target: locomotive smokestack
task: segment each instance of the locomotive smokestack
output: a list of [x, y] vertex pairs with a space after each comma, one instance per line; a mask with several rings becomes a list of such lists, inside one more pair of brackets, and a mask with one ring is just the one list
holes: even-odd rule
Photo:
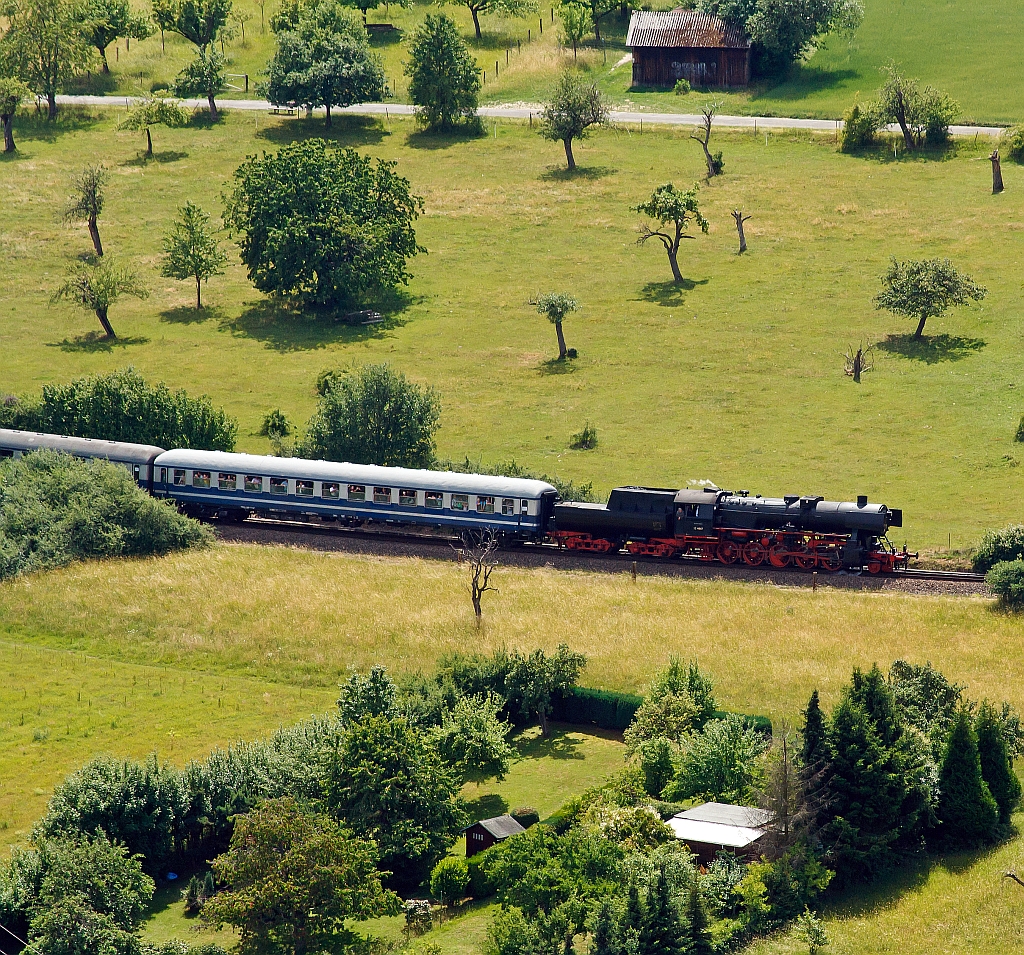
[[868, 500], [867, 495], [858, 495], [857, 500], [857, 506], [860, 508], [867, 506]]

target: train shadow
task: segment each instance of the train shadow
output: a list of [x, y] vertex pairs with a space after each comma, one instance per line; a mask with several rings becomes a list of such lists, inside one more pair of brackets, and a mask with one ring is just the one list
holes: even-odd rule
[[951, 335], [943, 333], [938, 335], [916, 338], [911, 334], [890, 335], [876, 345], [879, 350], [902, 357], [930, 364], [963, 360], [987, 346], [987, 342], [978, 338]]

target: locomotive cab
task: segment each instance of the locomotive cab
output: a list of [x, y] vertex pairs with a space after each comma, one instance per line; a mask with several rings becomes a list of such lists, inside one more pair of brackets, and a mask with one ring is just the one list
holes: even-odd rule
[[676, 493], [674, 501], [674, 520], [673, 533], [675, 537], [709, 535], [714, 532], [714, 520], [715, 508], [720, 492], [712, 487], [701, 490], [681, 490]]

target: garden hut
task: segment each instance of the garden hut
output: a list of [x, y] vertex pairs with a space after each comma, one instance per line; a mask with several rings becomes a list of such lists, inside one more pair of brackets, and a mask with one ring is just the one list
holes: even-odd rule
[[763, 845], [762, 841], [773, 818], [773, 813], [762, 809], [711, 802], [680, 812], [667, 821], [679, 840], [685, 843], [704, 865], [712, 863], [718, 852], [725, 850], [751, 862], [760, 856]]
[[679, 79], [685, 79], [694, 87], [744, 88], [750, 81], [750, 54], [751, 42], [742, 29], [725, 21], [719, 16], [694, 10], [676, 9], [668, 12], [634, 11], [631, 16], [626, 43], [632, 54], [632, 83], [634, 87], [672, 87]]
[[479, 821], [465, 829], [466, 841], [466, 857], [470, 857], [512, 836], [527, 831], [520, 823], [508, 814]]

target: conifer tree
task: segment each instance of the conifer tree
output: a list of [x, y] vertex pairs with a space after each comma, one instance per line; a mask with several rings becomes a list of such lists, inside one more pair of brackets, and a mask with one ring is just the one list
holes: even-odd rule
[[641, 900], [638, 888], [634, 880], [630, 885], [627, 896], [626, 907], [622, 923], [623, 935], [632, 935], [636, 951], [645, 953], [649, 938], [647, 927], [647, 914], [645, 905]]
[[1001, 825], [1007, 825], [1021, 798], [1021, 784], [1013, 769], [1012, 760], [1006, 744], [1002, 728], [994, 707], [986, 700], [980, 706], [975, 724], [982, 776], [998, 806]]
[[972, 848], [993, 839], [998, 823], [998, 806], [983, 778], [977, 738], [967, 712], [962, 709], [951, 730], [940, 767], [939, 778], [940, 793], [938, 807], [942, 836], [947, 844]]
[[591, 939], [589, 951], [590, 955], [620, 955], [621, 950], [617, 920], [611, 903], [606, 899], [601, 902], [594, 914], [591, 926]]
[[803, 744], [800, 756], [803, 767], [813, 769], [826, 755], [826, 727], [824, 717], [821, 710], [818, 690], [814, 688], [807, 707], [804, 712], [804, 725], [802, 730]]
[[696, 882], [695, 880], [691, 885], [687, 909], [687, 914], [689, 926], [689, 950], [688, 955], [713, 955], [714, 949], [708, 924], [708, 920], [700, 898]]
[[647, 911], [647, 927], [648, 943], [644, 951], [649, 955], [688, 955], [689, 947], [686, 930], [680, 918], [679, 913], [672, 898], [664, 868], [663, 867], [649, 893]]

